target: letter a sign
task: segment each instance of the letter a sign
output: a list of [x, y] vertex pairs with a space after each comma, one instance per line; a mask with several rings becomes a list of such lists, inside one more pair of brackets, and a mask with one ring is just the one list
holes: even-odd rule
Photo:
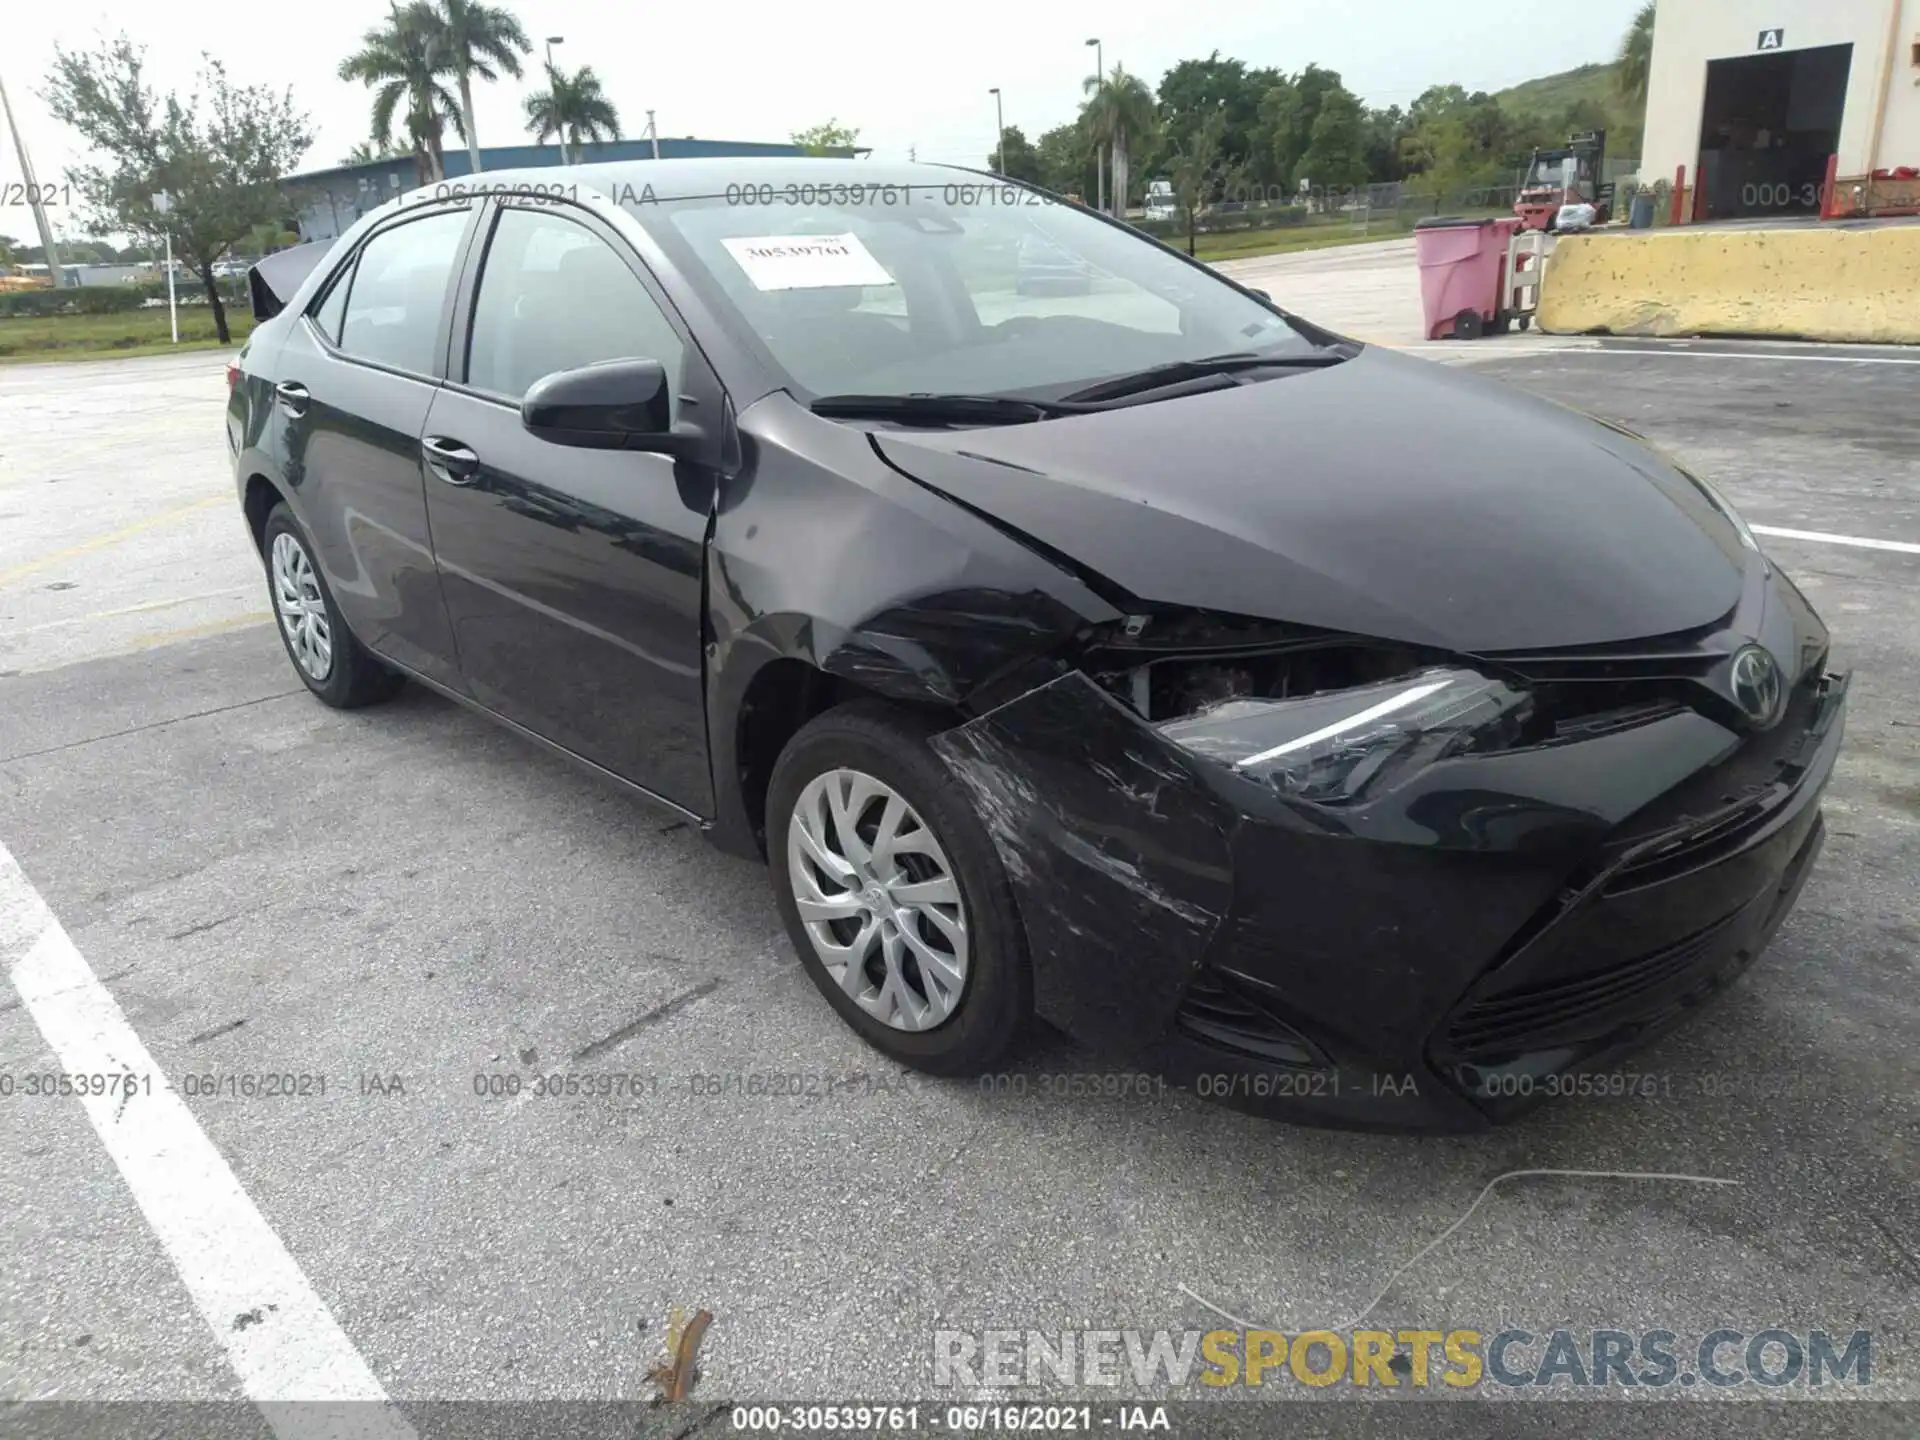
[[1773, 28], [1760, 30], [1757, 49], [1761, 51], [1775, 51], [1782, 50], [1784, 46], [1784, 28]]

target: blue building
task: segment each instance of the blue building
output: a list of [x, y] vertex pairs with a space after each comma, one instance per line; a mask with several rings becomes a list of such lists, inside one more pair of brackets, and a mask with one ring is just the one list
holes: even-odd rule
[[[397, 158], [315, 171], [288, 177], [282, 186], [295, 208], [302, 241], [335, 239], [364, 214], [396, 196], [417, 187], [419, 181], [414, 157], [406, 155]], [[805, 152], [792, 143], [752, 142], [659, 137], [657, 159], [741, 156], [794, 156]], [[483, 169], [490, 171], [560, 165], [562, 152], [556, 144], [482, 147]], [[578, 164], [656, 159], [655, 141], [645, 138], [586, 144], [576, 147]], [[471, 174], [469, 152], [450, 137], [442, 161], [447, 180]], [[835, 153], [864, 154], [864, 149]]]

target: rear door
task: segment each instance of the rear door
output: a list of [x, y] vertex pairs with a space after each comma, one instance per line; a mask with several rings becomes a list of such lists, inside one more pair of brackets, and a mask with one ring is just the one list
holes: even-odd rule
[[437, 559], [465, 681], [475, 699], [519, 725], [699, 815], [711, 814], [702, 678], [703, 560], [714, 478], [703, 466], [663, 455], [566, 447], [533, 436], [520, 424], [519, 401], [546, 374], [612, 358], [651, 358], [663, 363], [676, 390], [675, 413], [690, 405], [717, 424], [725, 402], [717, 382], [644, 266], [622, 238], [596, 218], [567, 204], [497, 206], [476, 259], [477, 288], [458, 319], [449, 383], [434, 396], [421, 444], [428, 460], [427, 504]]
[[447, 686], [460, 685], [451, 629], [432, 557], [419, 440], [444, 369], [453, 295], [476, 205], [411, 214], [371, 232], [292, 328], [278, 358], [275, 408], [285, 475], [296, 509], [350, 629], [366, 646]]

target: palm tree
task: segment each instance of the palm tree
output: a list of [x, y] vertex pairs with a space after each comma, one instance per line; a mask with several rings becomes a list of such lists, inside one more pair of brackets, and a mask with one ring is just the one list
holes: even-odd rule
[[522, 75], [519, 56], [531, 51], [531, 43], [517, 18], [509, 11], [475, 0], [440, 0], [438, 12], [442, 41], [449, 52], [451, 72], [457, 77], [460, 108], [472, 173], [483, 170], [472, 101], [472, 80], [475, 75], [491, 83], [503, 72], [517, 79]]
[[1127, 73], [1118, 62], [1107, 77], [1089, 77], [1084, 83], [1089, 96], [1084, 114], [1097, 143], [1105, 145], [1109, 151], [1110, 197], [1114, 216], [1125, 217], [1129, 153], [1152, 134], [1157, 120], [1156, 104], [1152, 92], [1141, 78]]
[[1632, 22], [1622, 41], [1616, 62], [1616, 83], [1621, 95], [1639, 109], [1644, 109], [1648, 94], [1656, 7], [1653, 0], [1647, 0]]
[[584, 66], [570, 75], [550, 63], [547, 67], [548, 88], [525, 99], [526, 128], [540, 144], [557, 137], [562, 147], [562, 163], [572, 163], [569, 147], [579, 147], [586, 141], [600, 141], [621, 138], [618, 115], [591, 66]]
[[367, 30], [360, 50], [342, 61], [337, 72], [343, 80], [358, 80], [375, 89], [371, 128], [373, 141], [384, 148], [392, 146], [394, 115], [404, 109], [405, 130], [415, 156], [417, 176], [422, 185], [443, 179], [441, 136], [449, 123], [464, 140], [466, 131], [458, 101], [442, 81], [451, 71], [451, 52], [446, 44], [439, 14], [424, 0], [415, 0], [404, 8], [392, 7], [388, 24]]
[[371, 139], [354, 144], [340, 162], [345, 167], [359, 166], [397, 158], [397, 153], [384, 144], [376, 140]]

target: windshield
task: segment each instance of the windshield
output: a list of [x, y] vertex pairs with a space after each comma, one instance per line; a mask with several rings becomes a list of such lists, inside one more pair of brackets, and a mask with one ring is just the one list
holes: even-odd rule
[[803, 395], [951, 393], [1055, 394], [1151, 366], [1233, 352], [1311, 353], [1313, 347], [1280, 314], [1142, 238], [1050, 196], [1016, 186], [972, 182], [929, 186], [865, 185], [741, 186], [730, 196], [637, 202], [628, 206], [723, 317], [768, 358], [790, 388]]
[[1542, 186], [1557, 187], [1562, 183], [1564, 154], [1539, 158], [1528, 177], [1527, 184], [1531, 186]]

